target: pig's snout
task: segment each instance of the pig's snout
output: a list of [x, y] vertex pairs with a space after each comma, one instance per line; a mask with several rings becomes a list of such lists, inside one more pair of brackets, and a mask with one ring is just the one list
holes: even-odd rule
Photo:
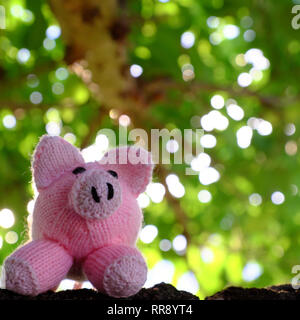
[[70, 194], [70, 205], [74, 208], [75, 212], [84, 217], [90, 219], [103, 219], [115, 212], [121, 203], [121, 191], [117, 176], [105, 171], [94, 169], [95, 170], [90, 170], [83, 173], [77, 177]]
[[[114, 194], [114, 189], [112, 184], [108, 183], [106, 183], [108, 189], [107, 196], [107, 200], [111, 200], [113, 198]], [[97, 189], [93, 186], [92, 185], [91, 192], [92, 196], [95, 202], [99, 203], [100, 201], [101, 196], [98, 195]]]

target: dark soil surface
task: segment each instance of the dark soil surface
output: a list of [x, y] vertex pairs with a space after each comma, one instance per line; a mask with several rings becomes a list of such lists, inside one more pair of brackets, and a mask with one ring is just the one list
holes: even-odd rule
[[[253, 288], [229, 287], [211, 296], [206, 298], [206, 300], [300, 300], [300, 289], [296, 290], [291, 287], [291, 285], [280, 285], [261, 289]], [[4, 289], [0, 289], [0, 300], [82, 300], [112, 300], [112, 298], [108, 296], [91, 289], [68, 290], [57, 292], [49, 291], [34, 297], [23, 296]], [[135, 295], [125, 299], [117, 299], [120, 300], [141, 300], [145, 301], [160, 300], [198, 300], [198, 298], [190, 293], [183, 291], [179, 291], [170, 284], [160, 283], [149, 289], [143, 289]]]
[[300, 289], [297, 290], [293, 289], [291, 285], [285, 284], [287, 285], [281, 285], [258, 289], [259, 288], [249, 288], [233, 287], [229, 287], [217, 293], [210, 297], [207, 297], [206, 300], [300, 300]]
[[[0, 300], [112, 300], [112, 298], [108, 296], [91, 289], [68, 290], [56, 292], [50, 291], [47, 292], [34, 297], [23, 296], [10, 291], [4, 289], [0, 289]], [[116, 299], [119, 300], [185, 300], [198, 300], [199, 298], [187, 292], [178, 290], [171, 285], [163, 283], [160, 283], [151, 288], [146, 289], [142, 289], [135, 295], [125, 299]]]

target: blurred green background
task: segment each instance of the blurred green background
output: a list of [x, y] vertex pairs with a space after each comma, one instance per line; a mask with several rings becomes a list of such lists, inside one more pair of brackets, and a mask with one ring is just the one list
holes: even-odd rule
[[[47, 1], [27, 0], [1, 0], [0, 63], [0, 263], [19, 245], [28, 239], [27, 221], [34, 204], [34, 188], [31, 182], [30, 158], [39, 137], [44, 134], [59, 135], [82, 149], [86, 159], [98, 159], [109, 146], [106, 135], [98, 135], [99, 129], [108, 128], [118, 131], [120, 125], [129, 129], [142, 128], [148, 131], [152, 128], [205, 129], [200, 142], [204, 149], [200, 154], [194, 154], [189, 164], [158, 165], [154, 173], [153, 182], [138, 199], [144, 210], [145, 223], [138, 244], [146, 258], [150, 269], [147, 286], [164, 281], [203, 297], [210, 295], [228, 285], [254, 286], [258, 287], [282, 283], [290, 283], [292, 266], [300, 264], [300, 175], [298, 150], [300, 117], [300, 31], [292, 28], [292, 7], [300, 1], [166, 0], [86, 0]], [[177, 143], [171, 142], [161, 146], [173, 154], [177, 148]], [[187, 176], [184, 170], [190, 166], [197, 174]]]

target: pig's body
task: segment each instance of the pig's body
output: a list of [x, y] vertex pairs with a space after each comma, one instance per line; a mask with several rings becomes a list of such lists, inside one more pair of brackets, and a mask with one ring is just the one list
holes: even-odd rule
[[[43, 239], [50, 239], [59, 242], [75, 259], [80, 259], [96, 249], [112, 244], [122, 244], [134, 247], [138, 236], [142, 221], [142, 213], [135, 198], [129, 193], [125, 186], [121, 187], [122, 193], [122, 197], [124, 204], [126, 198], [126, 205], [122, 205], [111, 215], [104, 219], [86, 219], [76, 213], [73, 208], [69, 206], [69, 193], [76, 177], [70, 173], [66, 173], [64, 179], [56, 181], [51, 187], [44, 190], [40, 193], [37, 199], [33, 215], [32, 236], [32, 240]], [[101, 167], [97, 163], [92, 165]]]
[[[7, 288], [20, 293], [30, 295], [35, 295], [57, 286], [62, 279], [68, 276], [77, 279], [89, 279], [96, 288], [101, 291], [113, 296], [128, 296], [138, 291], [146, 280], [147, 269], [144, 260], [135, 246], [138, 235], [142, 222], [142, 214], [136, 199], [137, 195], [144, 190], [151, 177], [152, 165], [100, 164], [99, 162], [85, 163], [76, 149], [60, 138], [46, 137], [41, 141], [37, 148], [33, 170], [39, 173], [35, 178], [39, 192], [34, 209], [32, 227], [32, 242], [18, 249], [5, 261], [6, 281]], [[52, 148], [44, 160], [43, 153], [48, 148]], [[47, 161], [52, 154], [56, 155], [53, 161]], [[134, 173], [140, 179], [133, 183]], [[68, 152], [67, 156], [61, 155], [62, 151]], [[143, 155], [148, 157], [148, 152]]]

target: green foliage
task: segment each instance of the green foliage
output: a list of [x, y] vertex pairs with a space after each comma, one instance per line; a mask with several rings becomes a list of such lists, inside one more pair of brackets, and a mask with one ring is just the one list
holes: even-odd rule
[[[198, 296], [203, 297], [211, 294], [227, 285], [264, 286], [291, 281], [291, 267], [299, 263], [300, 238], [297, 232], [300, 224], [300, 178], [298, 144], [300, 119], [299, 115], [300, 100], [299, 96], [300, 52], [299, 31], [291, 29], [292, 1], [275, 1], [191, 0], [171, 0], [165, 3], [154, 0], [128, 1], [127, 7], [131, 30], [129, 36], [129, 63], [141, 65], [144, 71], [140, 79], [150, 83], [164, 78], [176, 85], [164, 87], [163, 79], [157, 86], [163, 90], [163, 98], [151, 101], [145, 117], [149, 117], [146, 129], [156, 128], [158, 124], [169, 129], [201, 128], [200, 118], [212, 111], [211, 98], [220, 94], [227, 104], [218, 111], [230, 121], [227, 129], [208, 132], [217, 138], [216, 147], [204, 149], [211, 158], [211, 166], [218, 170], [220, 178], [217, 182], [207, 185], [200, 184], [198, 175], [185, 175], [185, 165], [169, 165], [166, 170], [177, 175], [185, 189], [185, 195], [175, 200], [185, 214], [186, 227], [180, 222], [175, 208], [166, 197], [159, 203], [151, 202], [144, 210], [145, 224], [155, 225], [159, 231], [157, 237], [148, 245], [139, 240], [139, 246], [147, 258], [149, 267], [153, 268], [163, 259], [170, 261], [175, 265], [173, 284], [181, 283], [180, 278], [189, 271], [193, 272], [199, 284]], [[6, 28], [0, 32], [0, 209], [8, 208], [14, 212], [15, 222], [10, 228], [0, 228], [0, 262], [27, 238], [27, 205], [34, 195], [30, 170], [30, 157], [39, 137], [47, 132], [56, 132], [80, 148], [92, 129], [93, 120], [102, 117], [102, 125], [96, 128], [96, 132], [102, 128], [118, 129], [118, 123], [112, 112], [120, 114], [123, 110], [112, 110], [109, 116], [104, 113], [105, 100], [100, 107], [93, 95], [93, 91], [64, 60], [67, 50], [62, 37], [52, 40], [46, 37], [47, 27], [58, 24], [46, 1], [12, 0], [3, 2], [6, 12]], [[263, 119], [272, 124], [272, 132], [254, 130], [250, 146], [242, 148], [237, 142], [237, 131], [244, 126], [253, 127], [255, 118]], [[189, 242], [184, 253], [177, 253], [172, 249], [166, 251], [160, 250], [161, 240], [166, 239], [172, 242], [175, 237], [186, 232]], [[259, 48], [269, 63], [265, 68], [255, 68], [245, 61], [245, 53], [252, 48]], [[243, 119], [235, 120], [229, 116], [229, 101], [238, 104], [244, 111]], [[190, 48], [184, 48], [180, 41], [182, 33], [191, 31], [196, 40]], [[242, 88], [237, 81], [239, 74], [251, 72], [253, 79], [249, 86]], [[270, 200], [274, 191], [280, 191], [285, 197], [283, 204], [277, 205]], [[208, 190], [213, 198], [207, 203], [199, 201], [198, 195], [201, 190]], [[245, 276], [247, 269], [255, 273], [260, 267], [262, 274], [247, 283]], [[228, 25], [238, 26], [239, 34], [232, 39], [228, 39], [237, 29], [228, 29]], [[17, 233], [18, 241], [14, 243], [8, 235], [9, 230]], [[161, 182], [159, 169], [154, 176], [154, 182]], [[9, 116], [13, 114], [16, 124], [12, 125]], [[93, 143], [96, 136], [92, 136], [88, 142]]]

